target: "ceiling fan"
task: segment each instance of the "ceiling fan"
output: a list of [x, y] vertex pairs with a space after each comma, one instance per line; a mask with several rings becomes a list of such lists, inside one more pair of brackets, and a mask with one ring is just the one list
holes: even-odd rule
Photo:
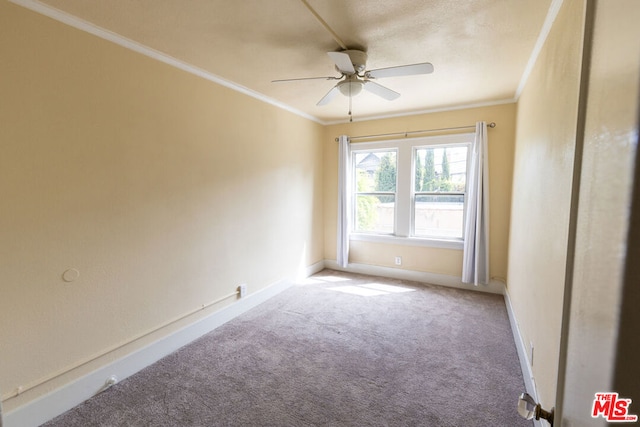
[[318, 101], [317, 106], [323, 106], [332, 101], [339, 92], [350, 98], [360, 93], [363, 89], [387, 100], [396, 100], [401, 94], [373, 81], [380, 78], [427, 74], [432, 73], [434, 69], [431, 63], [422, 63], [369, 70], [366, 69], [367, 54], [363, 51], [354, 49], [348, 49], [337, 52], [328, 52], [329, 57], [334, 61], [336, 70], [342, 74], [338, 77], [332, 76], [273, 80], [273, 82], [283, 82], [320, 79], [329, 80], [340, 80], [337, 84], [325, 95]]

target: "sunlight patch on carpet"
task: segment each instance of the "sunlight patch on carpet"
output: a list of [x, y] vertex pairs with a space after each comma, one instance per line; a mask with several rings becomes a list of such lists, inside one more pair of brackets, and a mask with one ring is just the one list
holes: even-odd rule
[[299, 284], [305, 285], [310, 284], [320, 284], [324, 282], [340, 282], [351, 281], [351, 279], [347, 278], [328, 275], [326, 276], [318, 276], [316, 275], [297, 282]]
[[367, 283], [361, 285], [341, 286], [329, 288], [327, 289], [331, 290], [363, 296], [370, 296], [385, 295], [395, 293], [411, 292], [416, 290], [411, 288], [375, 283]]
[[397, 293], [412, 292], [416, 290], [414, 289], [400, 286], [390, 285], [378, 283], [369, 283], [360, 286], [381, 291], [384, 291], [388, 293]]

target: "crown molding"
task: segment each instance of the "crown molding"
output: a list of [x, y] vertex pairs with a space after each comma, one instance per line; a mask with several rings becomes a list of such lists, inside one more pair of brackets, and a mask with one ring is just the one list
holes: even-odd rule
[[530, 56], [522, 76], [518, 87], [516, 91], [515, 100], [517, 101], [522, 93], [530, 75], [537, 61], [537, 59], [544, 45], [561, 7], [564, 0], [552, 0], [548, 12], [535, 45]]

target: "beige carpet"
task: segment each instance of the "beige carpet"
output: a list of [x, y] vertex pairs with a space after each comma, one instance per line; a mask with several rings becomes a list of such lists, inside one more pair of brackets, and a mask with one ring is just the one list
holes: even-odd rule
[[515, 346], [502, 296], [336, 272], [325, 270], [217, 329], [204, 337], [50, 422], [46, 426], [450, 426], [493, 426], [516, 427], [533, 425], [516, 415], [517, 397], [524, 389]]

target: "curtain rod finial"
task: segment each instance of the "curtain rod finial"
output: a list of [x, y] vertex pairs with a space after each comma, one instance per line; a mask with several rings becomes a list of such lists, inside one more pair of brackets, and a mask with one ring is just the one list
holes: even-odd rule
[[491, 128], [495, 128], [496, 127], [496, 123], [495, 122], [491, 122], [486, 125]]

